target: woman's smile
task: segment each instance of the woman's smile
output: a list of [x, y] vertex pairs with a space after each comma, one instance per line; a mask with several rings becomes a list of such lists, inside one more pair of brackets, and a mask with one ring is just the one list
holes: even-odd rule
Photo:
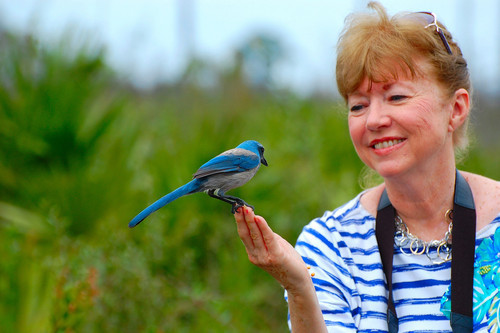
[[370, 147], [377, 151], [384, 150], [397, 146], [405, 141], [407, 139], [399, 138], [385, 138], [381, 139], [374, 140], [370, 143]]

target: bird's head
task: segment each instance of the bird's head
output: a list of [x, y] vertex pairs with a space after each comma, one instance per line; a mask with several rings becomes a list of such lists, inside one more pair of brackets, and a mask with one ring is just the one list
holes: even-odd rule
[[263, 165], [268, 166], [268, 164], [265, 158], [264, 157], [264, 147], [258, 142], [254, 140], [248, 140], [244, 142], [237, 146], [237, 148], [240, 148], [245, 149], [251, 151], [256, 154], [260, 157], [260, 161]]

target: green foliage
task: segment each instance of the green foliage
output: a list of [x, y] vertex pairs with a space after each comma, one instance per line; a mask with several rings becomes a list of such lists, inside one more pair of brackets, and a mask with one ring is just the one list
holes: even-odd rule
[[[103, 53], [84, 50], [69, 55], [62, 49], [46, 49], [33, 40], [3, 33], [0, 37], [0, 220], [0, 251], [4, 254], [0, 264], [0, 330], [7, 332], [223, 332], [287, 331], [287, 309], [280, 286], [263, 272], [248, 262], [228, 205], [200, 194], [182, 198], [154, 214], [132, 231], [127, 228], [128, 221], [149, 203], [188, 181], [199, 166], [211, 157], [248, 139], [259, 140], [265, 147], [269, 168], [262, 167], [252, 182], [232, 192], [255, 206], [257, 213], [265, 216], [275, 231], [293, 243], [304, 225], [313, 218], [345, 202], [360, 190], [358, 179], [363, 166], [355, 154], [348, 133], [343, 108], [322, 97], [301, 98], [288, 92], [252, 91], [245, 82], [238, 68], [216, 72], [216, 85], [202, 89], [196, 82], [196, 74], [202, 64], [192, 67], [178, 84], [161, 86], [155, 92], [138, 92], [119, 83], [103, 62]], [[498, 178], [498, 158], [485, 151], [473, 150], [465, 165], [467, 169]]]

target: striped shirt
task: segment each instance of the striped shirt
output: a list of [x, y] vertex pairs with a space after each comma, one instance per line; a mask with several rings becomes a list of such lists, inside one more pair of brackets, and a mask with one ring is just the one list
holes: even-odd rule
[[[361, 192], [357, 197], [332, 212], [328, 211], [320, 218], [315, 219], [305, 226], [297, 241], [296, 248], [314, 275], [313, 281], [324, 319], [330, 332], [387, 332], [386, 314], [387, 310], [387, 292], [383, 270], [375, 234], [375, 217], [366, 211], [360, 203]], [[393, 269], [393, 290], [396, 309], [399, 319], [399, 332], [451, 332], [449, 320], [440, 310], [441, 300], [450, 284], [451, 262], [435, 264], [425, 255], [407, 255], [402, 253], [400, 249], [395, 247]], [[500, 225], [500, 213], [490, 224], [476, 234], [476, 247], [484, 237], [491, 237]], [[488, 323], [474, 326], [474, 332], [486, 331]]]

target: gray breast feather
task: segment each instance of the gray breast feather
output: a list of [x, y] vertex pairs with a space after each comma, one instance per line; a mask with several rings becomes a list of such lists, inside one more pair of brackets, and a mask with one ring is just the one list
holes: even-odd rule
[[200, 191], [205, 191], [211, 189], [219, 189], [223, 193], [224, 193], [230, 190], [241, 186], [248, 182], [256, 173], [260, 165], [248, 171], [240, 172], [233, 172], [229, 173], [215, 174], [207, 178], [206, 182], [201, 186]]

